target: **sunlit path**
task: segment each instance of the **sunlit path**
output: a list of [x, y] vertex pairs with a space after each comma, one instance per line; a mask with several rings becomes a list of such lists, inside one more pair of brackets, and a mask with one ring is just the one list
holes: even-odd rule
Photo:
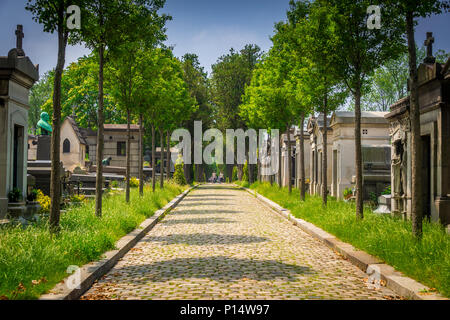
[[379, 290], [369, 289], [364, 281], [365, 274], [321, 243], [264, 207], [248, 194], [228, 185], [203, 185], [184, 199], [175, 210], [160, 223], [101, 280], [86, 293], [83, 299], [374, 299], [393, 298], [394, 294], [385, 288]]

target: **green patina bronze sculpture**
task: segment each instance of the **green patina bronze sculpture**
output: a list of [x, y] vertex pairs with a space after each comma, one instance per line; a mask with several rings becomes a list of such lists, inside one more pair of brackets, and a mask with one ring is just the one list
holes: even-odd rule
[[112, 157], [108, 157], [102, 160], [102, 164], [106, 166], [109, 166], [112, 159]]
[[37, 124], [37, 134], [40, 135], [50, 135], [52, 132], [52, 128], [50, 124], [48, 123], [49, 119], [49, 116], [47, 112], [42, 112], [40, 116], [40, 119]]

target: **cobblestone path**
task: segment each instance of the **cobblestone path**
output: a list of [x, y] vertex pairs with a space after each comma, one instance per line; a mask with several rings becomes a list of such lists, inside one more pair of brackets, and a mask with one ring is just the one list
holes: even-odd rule
[[399, 298], [391, 291], [383, 287], [378, 290], [370, 288], [366, 282], [367, 275], [320, 242], [271, 211], [247, 193], [228, 185], [202, 185], [193, 191], [128, 253], [118, 262], [116, 266], [87, 292], [81, 299], [388, 299]]

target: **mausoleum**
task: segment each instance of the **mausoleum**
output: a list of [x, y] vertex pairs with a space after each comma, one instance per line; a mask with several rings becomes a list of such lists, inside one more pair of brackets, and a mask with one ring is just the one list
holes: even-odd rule
[[39, 78], [38, 66], [35, 66], [25, 54], [22, 47], [23, 29], [21, 25], [18, 25], [16, 32], [17, 39], [16, 48], [11, 49], [7, 56], [0, 56], [0, 219], [6, 215], [8, 208], [8, 193], [16, 188], [21, 192], [23, 200], [27, 194], [27, 158], [28, 140], [27, 136], [28, 128], [29, 90]]

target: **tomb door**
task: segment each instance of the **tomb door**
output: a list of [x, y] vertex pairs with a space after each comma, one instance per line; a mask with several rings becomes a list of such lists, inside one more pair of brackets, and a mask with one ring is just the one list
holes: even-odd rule
[[429, 219], [430, 219], [431, 215], [431, 200], [432, 202], [431, 195], [431, 140], [430, 135], [421, 136], [422, 140], [422, 148], [423, 152], [422, 167], [422, 188], [423, 188], [422, 192], [423, 198], [422, 197], [423, 207], [423, 217]]
[[23, 176], [24, 150], [24, 127], [19, 125], [14, 125], [13, 146], [13, 188], [17, 188], [22, 190], [23, 184]]

